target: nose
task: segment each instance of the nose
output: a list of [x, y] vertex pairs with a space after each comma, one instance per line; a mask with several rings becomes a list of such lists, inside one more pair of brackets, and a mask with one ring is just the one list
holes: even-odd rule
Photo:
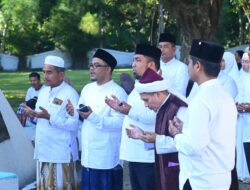
[[132, 63], [132, 68], [135, 68], [136, 64], [136, 62], [134, 60]]

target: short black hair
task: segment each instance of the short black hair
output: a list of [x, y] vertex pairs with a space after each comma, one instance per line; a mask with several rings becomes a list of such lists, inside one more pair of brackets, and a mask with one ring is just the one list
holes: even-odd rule
[[33, 72], [29, 74], [29, 78], [34, 77], [38, 79], [40, 82], [40, 74], [36, 72]]
[[198, 58], [190, 55], [191, 60], [192, 59], [194, 65], [198, 60], [203, 66], [204, 70], [204, 71], [207, 76], [213, 77], [217, 77], [219, 73], [221, 68], [220, 63], [218, 63], [207, 61], [203, 59]]
[[242, 50], [237, 50], [236, 52], [240, 57], [241, 59], [244, 53], [244, 51]]
[[153, 61], [155, 64], [157, 71], [160, 69], [160, 60], [153, 58], [154, 57], [145, 56], [149, 61]]

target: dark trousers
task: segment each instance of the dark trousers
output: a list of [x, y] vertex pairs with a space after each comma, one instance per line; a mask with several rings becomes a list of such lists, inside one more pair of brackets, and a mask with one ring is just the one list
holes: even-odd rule
[[82, 177], [81, 190], [122, 190], [123, 188], [123, 170], [121, 166], [119, 165], [112, 169], [102, 169], [104, 170], [98, 169], [94, 169], [82, 167]]
[[249, 142], [245, 142], [244, 144], [244, 148], [245, 152], [246, 160], [248, 168], [249, 173], [250, 171], [250, 143]]
[[183, 190], [192, 190], [192, 188], [190, 184], [188, 178], [183, 187]]
[[236, 152], [235, 150], [235, 162], [233, 170], [231, 172], [231, 182], [230, 189], [228, 190], [239, 190], [238, 178], [237, 174], [236, 165], [236, 161], [237, 157]]
[[129, 169], [129, 174], [131, 185], [132, 190], [154, 190], [155, 188], [155, 170], [154, 163], [142, 163], [134, 162], [130, 162], [128, 163]]

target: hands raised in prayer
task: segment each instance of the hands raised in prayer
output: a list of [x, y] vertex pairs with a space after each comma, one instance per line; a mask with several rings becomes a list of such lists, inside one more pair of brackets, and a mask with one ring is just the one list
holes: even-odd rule
[[25, 104], [22, 105], [22, 106], [25, 113], [26, 114], [31, 117], [42, 118], [49, 120], [50, 119], [50, 115], [46, 109], [40, 106], [39, 109], [42, 111], [38, 112], [32, 109]]
[[175, 116], [173, 120], [169, 120], [169, 132], [172, 137], [175, 137], [175, 135], [182, 133], [183, 122], [177, 117]]
[[156, 137], [156, 133], [154, 132], [150, 132], [144, 131], [140, 128], [134, 125], [130, 124], [131, 129], [126, 128], [126, 132], [129, 138], [137, 139], [141, 140], [145, 142], [155, 142]]
[[128, 115], [129, 111], [130, 111], [131, 107], [130, 105], [123, 101], [120, 101], [116, 96], [112, 95], [111, 98], [106, 97], [105, 99], [105, 103], [109, 106], [116, 111], [117, 111], [126, 115]]

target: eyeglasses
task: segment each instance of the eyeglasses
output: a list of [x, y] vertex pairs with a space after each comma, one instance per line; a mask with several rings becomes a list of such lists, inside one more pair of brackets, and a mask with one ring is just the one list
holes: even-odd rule
[[108, 67], [108, 65], [94, 64], [89, 64], [88, 67], [90, 69], [94, 69], [104, 67]]

